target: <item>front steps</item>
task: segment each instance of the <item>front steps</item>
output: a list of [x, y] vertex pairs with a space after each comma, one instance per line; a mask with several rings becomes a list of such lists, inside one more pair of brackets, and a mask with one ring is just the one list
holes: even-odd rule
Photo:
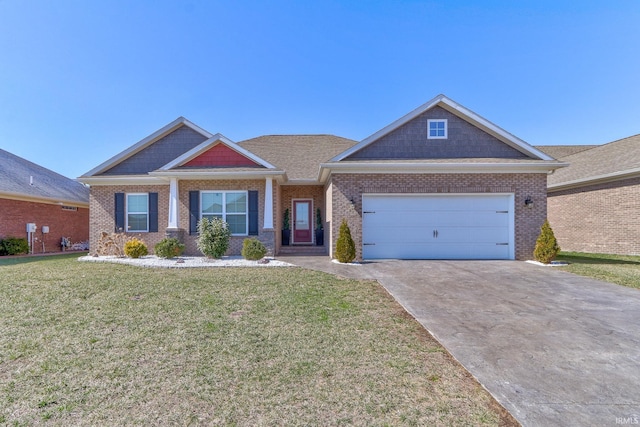
[[324, 246], [298, 245], [292, 245], [288, 246], [281, 246], [278, 255], [305, 256], [328, 256], [328, 249]]

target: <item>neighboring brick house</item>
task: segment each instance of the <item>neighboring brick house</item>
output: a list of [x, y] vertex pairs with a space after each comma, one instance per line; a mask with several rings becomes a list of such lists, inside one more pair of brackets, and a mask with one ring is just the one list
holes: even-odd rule
[[[221, 216], [229, 223], [233, 233], [229, 254], [239, 254], [243, 239], [252, 235], [264, 242], [271, 254], [310, 249], [317, 241], [313, 230], [319, 208], [323, 226], [321, 251], [332, 256], [342, 219], [348, 220], [356, 246], [358, 259], [407, 258], [525, 259], [531, 256], [540, 227], [546, 217], [546, 177], [548, 172], [564, 165], [443, 95], [440, 95], [360, 142], [329, 135], [276, 135], [259, 137], [236, 143], [219, 134], [212, 134], [181, 117], [85, 174], [79, 180], [91, 186], [91, 243], [94, 248], [101, 231], [124, 231], [141, 235], [151, 248], [166, 235], [179, 237], [187, 246], [187, 253], [196, 254], [196, 222], [203, 217]], [[291, 246], [285, 247], [282, 240], [283, 216], [287, 209], [291, 215]]]
[[596, 146], [537, 147], [571, 165], [548, 176], [548, 214], [550, 223], [562, 250], [597, 253], [640, 255], [640, 134], [602, 145]]
[[35, 253], [62, 251], [62, 237], [67, 238], [73, 243], [89, 242], [89, 189], [80, 183], [0, 149], [0, 238], [15, 237], [27, 237], [27, 223], [36, 223], [36, 232], [32, 234], [33, 246], [31, 250]]

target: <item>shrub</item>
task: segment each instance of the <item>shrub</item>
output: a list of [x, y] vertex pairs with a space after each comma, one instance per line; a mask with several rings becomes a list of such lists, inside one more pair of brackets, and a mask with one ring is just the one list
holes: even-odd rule
[[229, 246], [229, 242], [231, 233], [227, 223], [223, 220], [219, 218], [207, 219], [209, 218], [202, 218], [197, 225], [197, 229], [199, 234], [197, 242], [198, 249], [207, 257], [218, 258], [222, 257], [226, 252]]
[[17, 238], [10, 237], [0, 240], [0, 255], [14, 255], [25, 254], [29, 253], [29, 246], [28, 242], [26, 238]]
[[262, 242], [255, 238], [248, 238], [243, 241], [243, 246], [241, 254], [245, 259], [250, 260], [259, 260], [265, 256], [267, 250]]
[[131, 258], [139, 258], [148, 254], [148, 250], [146, 245], [143, 241], [139, 239], [134, 237], [127, 241], [124, 246], [124, 251], [125, 255]]
[[185, 249], [185, 245], [180, 242], [177, 238], [163, 238], [159, 243], [155, 245], [154, 249], [154, 253], [159, 257], [164, 258], [171, 258], [179, 256], [183, 253]]
[[353, 261], [356, 257], [356, 253], [355, 244], [351, 236], [350, 230], [348, 226], [347, 221], [343, 219], [340, 227], [339, 232], [338, 238], [336, 244], [336, 257], [340, 263], [348, 263]]
[[560, 249], [552, 229], [549, 223], [546, 219], [541, 228], [541, 233], [537, 239], [534, 251], [534, 260], [547, 264], [554, 260]]

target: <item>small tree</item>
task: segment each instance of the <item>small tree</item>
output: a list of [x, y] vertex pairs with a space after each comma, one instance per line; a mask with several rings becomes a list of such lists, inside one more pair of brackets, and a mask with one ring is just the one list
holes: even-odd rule
[[554, 260], [560, 250], [560, 248], [548, 220], [546, 220], [541, 227], [541, 233], [537, 239], [534, 251], [534, 260], [547, 264]]
[[207, 219], [209, 218], [202, 218], [197, 225], [197, 230], [199, 234], [197, 242], [198, 249], [207, 257], [218, 258], [222, 257], [226, 252], [229, 246], [229, 242], [231, 233], [227, 223], [223, 220], [219, 218]]
[[340, 263], [349, 263], [353, 261], [356, 257], [356, 253], [355, 244], [351, 236], [350, 230], [347, 223], [346, 219], [343, 219], [340, 226], [338, 238], [336, 244], [336, 257]]
[[283, 219], [283, 230], [290, 230], [290, 215], [288, 207], [286, 210], [285, 208]]

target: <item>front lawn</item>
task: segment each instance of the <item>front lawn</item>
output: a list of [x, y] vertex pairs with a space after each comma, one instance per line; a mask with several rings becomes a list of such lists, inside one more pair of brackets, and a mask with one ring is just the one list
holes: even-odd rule
[[31, 425], [46, 422], [53, 425], [495, 425], [516, 423], [486, 391], [375, 282], [347, 280], [298, 268], [151, 269], [111, 264], [77, 262], [75, 255], [6, 263], [0, 260], [0, 424]]
[[561, 268], [572, 273], [634, 288], [640, 288], [640, 256], [609, 255], [605, 254], [596, 254], [572, 252], [561, 252], [557, 258], [557, 261], [563, 261], [569, 263], [569, 265]]

